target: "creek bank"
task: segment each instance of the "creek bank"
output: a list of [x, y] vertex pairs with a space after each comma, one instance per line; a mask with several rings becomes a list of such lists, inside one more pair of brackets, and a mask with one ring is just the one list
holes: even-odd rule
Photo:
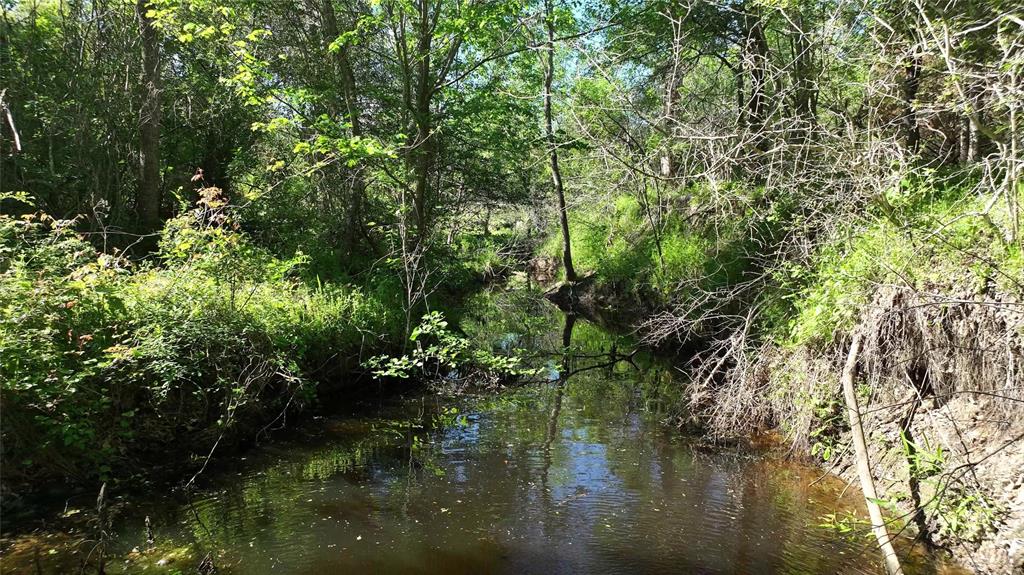
[[[977, 573], [998, 575], [1024, 572], [1024, 375], [1024, 308], [1011, 296], [947, 287], [927, 292], [896, 287], [880, 287], [851, 330], [865, 336], [857, 383], [872, 470], [879, 496], [897, 530], [906, 529]], [[850, 336], [839, 334], [824, 349], [806, 345], [789, 348], [765, 346], [744, 377], [731, 380], [715, 401], [725, 405], [738, 395], [748, 398], [747, 413], [765, 414], [759, 425], [778, 427], [794, 445], [795, 451], [852, 483], [857, 481], [855, 459], [849, 444], [849, 429], [836, 399], [839, 375]], [[739, 405], [728, 405], [726, 419], [738, 417]]]
[[544, 297], [565, 313], [578, 315], [604, 328], [620, 332], [634, 330], [632, 318], [646, 317], [653, 313], [660, 305], [654, 296], [643, 296], [631, 293], [625, 294], [600, 281], [596, 274], [590, 272], [574, 282], [560, 281], [551, 284], [544, 292]]
[[[909, 430], [904, 426], [896, 409], [874, 411], [865, 418], [872, 469], [880, 497], [894, 506], [889, 516], [912, 522], [909, 528], [921, 536], [922, 529], [914, 524], [915, 497], [923, 503], [925, 531], [936, 547], [949, 553], [954, 559], [978, 573], [993, 574], [1024, 573], [1024, 444], [1021, 426], [1007, 426], [992, 418], [985, 403], [968, 397], [956, 397], [941, 405], [929, 401], [919, 409]], [[923, 474], [912, 471], [903, 439], [911, 435], [923, 450], [931, 448], [932, 454], [921, 454], [925, 466], [934, 466]], [[846, 453], [834, 462], [833, 472], [848, 481], [855, 481], [856, 469], [852, 455]], [[938, 446], [943, 446], [941, 460], [931, 461]]]
[[[882, 498], [892, 503], [893, 513], [908, 520], [918, 536], [951, 553], [958, 561], [982, 574], [1024, 573], [1024, 384], [1024, 306], [1013, 297], [993, 290], [981, 294], [967, 287], [923, 292], [894, 287], [880, 288], [856, 328], [866, 335], [866, 356], [861, 363], [862, 381], [871, 388], [871, 403], [864, 424], [869, 431], [870, 456]], [[850, 455], [845, 453], [835, 461], [837, 473], [848, 479], [854, 471]]]
[[[896, 525], [890, 531], [908, 531], [977, 573], [994, 574], [1024, 573], [1024, 409], [1024, 306], [1010, 294], [950, 283], [923, 290], [888, 286], [878, 288], [850, 331], [864, 333], [865, 347], [858, 365], [858, 390], [872, 469], [881, 502]], [[687, 366], [702, 376], [689, 384], [680, 424], [702, 428], [724, 441], [735, 442], [767, 432], [778, 432], [792, 447], [791, 453], [855, 484], [858, 478], [838, 382], [851, 336], [838, 331], [831, 342], [790, 346], [762, 343], [749, 363], [739, 364], [728, 358], [712, 375], [700, 371], [708, 362], [689, 362]], [[574, 285], [559, 282], [545, 294], [556, 306], [607, 322], [628, 298], [612, 296], [593, 274]], [[647, 316], [641, 314], [631, 327], [636, 331]]]
[[133, 499], [151, 497], [153, 493], [180, 491], [193, 475], [199, 480], [204, 475], [223, 475], [253, 450], [268, 449], [268, 444], [295, 442], [317, 434], [313, 422], [367, 401], [372, 397], [386, 397], [389, 393], [400, 394], [400, 389], [383, 386], [354, 368], [345, 375], [339, 375], [317, 386], [317, 396], [311, 405], [288, 409], [261, 419], [251, 417], [239, 422], [223, 436], [211, 452], [210, 446], [219, 438], [206, 436], [204, 444], [197, 439], [164, 445], [146, 452], [133, 454], [136, 459], [129, 465], [137, 469], [133, 474], [119, 468], [113, 470], [114, 477], [89, 481], [74, 478], [33, 483], [0, 484], [6, 535], [13, 524], [16, 532], [45, 527], [70, 506], [85, 509], [91, 508], [101, 485], [107, 484], [108, 506], [112, 513]]

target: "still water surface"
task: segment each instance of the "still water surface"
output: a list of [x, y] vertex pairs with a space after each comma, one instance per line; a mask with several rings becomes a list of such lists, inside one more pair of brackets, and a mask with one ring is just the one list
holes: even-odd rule
[[[852, 538], [819, 526], [825, 513], [858, 513], [856, 497], [835, 480], [818, 480], [821, 472], [763, 453], [708, 447], [664, 424], [665, 415], [679, 402], [679, 372], [640, 353], [629, 357], [630, 343], [585, 322], [568, 320], [541, 303], [498, 297], [482, 303], [487, 313], [467, 312], [460, 325], [473, 337], [487, 340], [497, 349], [525, 348], [546, 371], [542, 381], [495, 393], [383, 395], [343, 413], [310, 422], [309, 432], [229, 460], [207, 476], [190, 501], [173, 494], [157, 494], [126, 506], [116, 521], [110, 572], [193, 572], [207, 554], [221, 573], [258, 574], [391, 573], [751, 573], [879, 573], [876, 552], [864, 536]], [[68, 552], [73, 536], [8, 539], [6, 572], [31, 571], [33, 548], [49, 545], [41, 563], [70, 566], [82, 556]], [[940, 568], [917, 554], [909, 554], [909, 573], [935, 573]], [[147, 550], [144, 516], [150, 516], [155, 544]]]

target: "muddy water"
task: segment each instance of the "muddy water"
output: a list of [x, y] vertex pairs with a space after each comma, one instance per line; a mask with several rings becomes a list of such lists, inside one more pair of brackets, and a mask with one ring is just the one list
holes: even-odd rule
[[[257, 574], [386, 573], [878, 573], [881, 568], [869, 539], [820, 526], [826, 514], [860, 513], [855, 496], [813, 470], [764, 453], [709, 448], [663, 424], [679, 401], [678, 370], [633, 351], [629, 340], [610, 336], [590, 323], [568, 320], [529, 296], [488, 295], [460, 321], [470, 336], [502, 350], [524, 349], [544, 371], [540, 381], [495, 393], [381, 395], [346, 412], [312, 421], [301, 435], [219, 463], [189, 500], [171, 492], [114, 503], [104, 547], [108, 572], [193, 573], [204, 558], [222, 573]], [[87, 513], [66, 509], [71, 527], [6, 538], [2, 573], [75, 572], [88, 554], [89, 572], [95, 572], [97, 523], [73, 518]], [[909, 574], [945, 571], [904, 545]], [[154, 543], [148, 545], [144, 517], [149, 516]]]

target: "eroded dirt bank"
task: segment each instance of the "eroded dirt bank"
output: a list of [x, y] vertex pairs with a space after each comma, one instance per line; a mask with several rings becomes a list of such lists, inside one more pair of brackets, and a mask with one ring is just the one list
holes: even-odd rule
[[[892, 530], [911, 534], [975, 572], [987, 574], [1024, 573], [1024, 305], [1012, 297], [990, 290], [944, 285], [923, 291], [891, 286], [880, 287], [852, 329], [864, 335], [865, 345], [859, 358], [857, 382], [873, 473], [882, 503], [892, 520]], [[778, 430], [792, 445], [791, 454], [817, 462], [821, 467], [856, 485], [858, 479], [838, 380], [850, 341], [850, 333], [838, 333], [825, 346], [748, 345], [743, 361], [725, 355], [725, 360], [694, 364], [687, 403], [681, 407], [680, 423], [698, 422], [711, 434], [725, 439], [766, 430]], [[604, 292], [590, 277], [575, 285], [557, 284], [547, 294], [556, 304], [598, 317], [626, 304]]]

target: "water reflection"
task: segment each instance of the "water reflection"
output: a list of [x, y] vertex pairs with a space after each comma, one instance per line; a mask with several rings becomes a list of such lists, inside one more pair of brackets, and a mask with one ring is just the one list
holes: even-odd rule
[[[816, 526], [824, 513], [847, 510], [856, 501], [840, 497], [841, 486], [825, 481], [812, 485], [816, 471], [767, 457], [726, 450], [710, 451], [662, 424], [665, 406], [680, 401], [671, 369], [637, 351], [629, 340], [511, 294], [474, 315], [467, 312], [462, 324], [467, 333], [508, 352], [527, 348], [552, 376], [549, 381], [476, 397], [412, 396], [388, 400], [317, 424], [318, 437], [279, 443], [238, 460], [230, 470], [210, 475], [191, 502], [164, 495], [142, 502], [121, 517], [116, 553], [128, 559], [116, 567], [126, 571], [191, 570], [199, 559], [210, 553], [221, 573], [637, 573], [879, 573], [870, 541], [850, 540]], [[131, 554], [133, 547], [145, 548], [142, 518], [150, 515], [158, 548]], [[934, 565], [922, 562], [908, 566], [908, 573], [933, 573]]]

